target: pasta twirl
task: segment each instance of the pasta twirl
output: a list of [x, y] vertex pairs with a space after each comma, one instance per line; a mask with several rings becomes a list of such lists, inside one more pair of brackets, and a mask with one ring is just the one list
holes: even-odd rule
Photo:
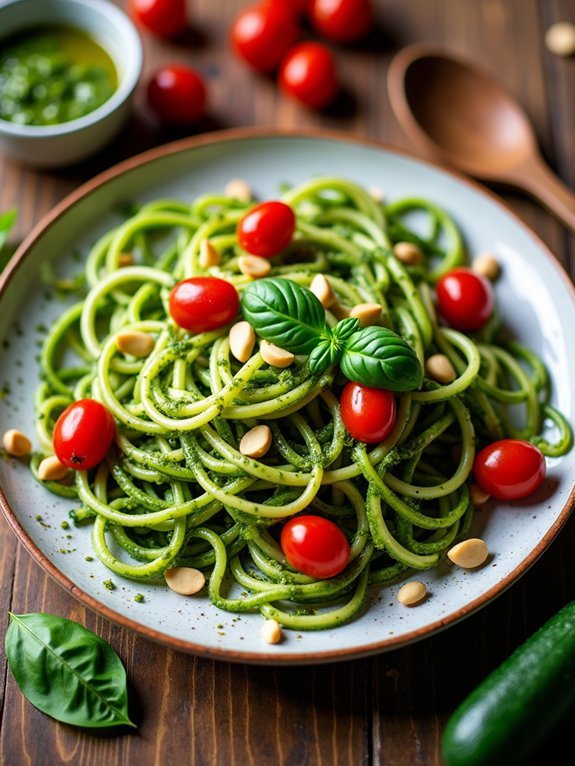
[[[369, 585], [390, 583], [408, 569], [428, 569], [440, 565], [448, 548], [467, 533], [474, 513], [468, 488], [476, 446], [509, 435], [531, 440], [547, 455], [562, 455], [572, 444], [568, 424], [550, 403], [550, 383], [541, 360], [517, 342], [501, 340], [497, 317], [472, 337], [441, 325], [434, 310], [433, 285], [444, 272], [466, 261], [465, 247], [457, 226], [445, 211], [419, 198], [380, 204], [357, 184], [338, 178], [317, 178], [285, 191], [281, 197], [296, 213], [296, 232], [289, 246], [271, 261], [270, 277], [282, 277], [308, 288], [317, 274], [326, 275], [333, 294], [325, 319], [332, 328], [358, 304], [380, 304], [382, 325], [406, 339], [422, 364], [437, 352], [449, 358], [457, 377], [443, 384], [426, 377], [419, 389], [398, 394], [396, 424], [383, 442], [372, 446], [352, 439], [343, 425], [338, 401], [344, 380], [336, 365], [314, 374], [305, 355], [283, 370], [265, 363], [256, 343], [247, 361], [239, 362], [230, 351], [229, 326], [193, 335], [176, 326], [168, 313], [168, 292], [178, 280], [204, 274], [226, 278], [241, 293], [253, 278], [242, 271], [235, 227], [251, 203], [208, 194], [187, 203], [166, 199], [144, 204], [94, 246], [86, 265], [86, 295], [64, 313], [49, 331], [42, 353], [42, 380], [36, 400], [41, 447], [51, 453], [53, 421], [70, 402], [89, 395], [105, 404], [117, 422], [116, 445], [95, 471], [76, 471], [75, 487], [48, 481], [49, 489], [80, 500], [75, 520], [91, 519], [93, 547], [100, 560], [117, 575], [138, 580], [161, 578], [168, 568], [185, 565], [206, 571], [210, 598], [219, 608], [238, 612], [255, 611], [297, 630], [333, 627], [353, 619], [363, 610]], [[278, 542], [282, 522], [304, 510], [334, 519], [350, 540], [351, 554], [347, 568], [337, 577], [318, 581], [288, 566]], [[272, 447], [261, 459], [243, 455], [238, 447], [247, 430], [264, 423], [272, 429]], [[151, 336], [154, 350], [143, 359], [120, 351], [117, 338], [128, 329]], [[416, 244], [424, 259], [406, 266], [393, 253], [398, 241]], [[207, 261], [200, 256], [206, 239], [218, 256]], [[426, 220], [425, 233], [410, 224], [413, 213]], [[126, 251], [132, 255], [133, 265], [124, 266]]]

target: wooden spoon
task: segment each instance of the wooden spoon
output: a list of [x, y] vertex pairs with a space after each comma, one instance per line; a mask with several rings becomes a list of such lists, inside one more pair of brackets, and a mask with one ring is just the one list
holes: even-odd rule
[[575, 231], [575, 195], [550, 169], [540, 154], [534, 132], [525, 113], [516, 101], [488, 75], [466, 62], [453, 57], [442, 49], [423, 44], [416, 44], [403, 49], [392, 60], [388, 76], [388, 85], [392, 106], [400, 123], [413, 142], [436, 160], [455, 167], [479, 179], [504, 183], [526, 191], [541, 202], [569, 227]]

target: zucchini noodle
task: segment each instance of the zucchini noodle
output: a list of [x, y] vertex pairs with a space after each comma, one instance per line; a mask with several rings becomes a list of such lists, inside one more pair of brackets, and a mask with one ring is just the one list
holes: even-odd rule
[[[84, 297], [61, 314], [47, 334], [41, 356], [42, 379], [35, 402], [40, 443], [45, 454], [52, 454], [52, 431], [57, 417], [69, 403], [88, 396], [103, 402], [116, 420], [116, 439], [105, 460], [94, 471], [74, 471], [75, 483], [45, 481], [47, 489], [80, 502], [71, 515], [77, 523], [92, 522], [92, 546], [101, 563], [120, 576], [140, 581], [161, 580], [166, 570], [178, 566], [196, 567], [207, 573], [209, 597], [217, 607], [235, 612], [258, 612], [296, 630], [331, 628], [356, 618], [365, 607], [370, 585], [392, 583], [409, 571], [439, 567], [451, 545], [467, 535], [474, 514], [468, 486], [476, 448], [505, 435], [530, 440], [549, 456], [563, 455], [571, 446], [571, 432], [563, 416], [550, 404], [551, 386], [544, 366], [535, 354], [502, 334], [498, 316], [471, 336], [440, 325], [434, 310], [433, 286], [443, 273], [467, 261], [462, 235], [447, 211], [416, 197], [382, 205], [360, 186], [342, 178], [312, 178], [278, 197], [293, 208], [297, 224], [291, 243], [271, 261], [271, 276], [281, 276], [308, 288], [315, 274], [326, 274], [335, 294], [335, 303], [325, 313], [330, 328], [356, 304], [370, 302], [382, 305], [381, 325], [397, 332], [411, 345], [423, 367], [430, 354], [446, 354], [456, 371], [456, 379], [443, 385], [425, 376], [419, 390], [398, 394], [396, 423], [386, 440], [371, 446], [354, 440], [344, 428], [338, 396], [346, 381], [336, 366], [313, 375], [306, 357], [298, 356], [284, 370], [267, 364], [257, 346], [244, 364], [230, 353], [229, 326], [194, 335], [178, 327], [170, 317], [167, 296], [178, 280], [206, 274], [226, 279], [240, 292], [253, 280], [241, 271], [236, 224], [253, 203], [206, 193], [192, 201], [158, 200], [133, 209], [118, 226], [96, 242], [86, 262]], [[278, 543], [283, 521], [305, 510], [334, 520], [349, 539], [351, 555], [346, 569], [338, 576], [318, 581], [291, 568]], [[246, 431], [265, 423], [272, 431], [272, 447], [263, 458], [247, 457], [238, 447]], [[118, 349], [118, 334], [129, 329], [152, 336], [154, 350], [145, 358], [132, 357]], [[404, 265], [392, 250], [398, 241], [416, 244], [424, 257], [419, 264]], [[207, 238], [220, 257], [219, 264], [202, 267], [201, 248]], [[31, 461], [36, 476], [41, 455]]]

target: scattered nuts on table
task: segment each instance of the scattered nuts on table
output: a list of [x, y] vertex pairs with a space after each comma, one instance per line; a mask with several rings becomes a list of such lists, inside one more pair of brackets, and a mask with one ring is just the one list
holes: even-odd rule
[[248, 457], [255, 458], [259, 458], [265, 455], [268, 451], [272, 442], [272, 432], [268, 425], [263, 424], [251, 428], [242, 438], [240, 442], [239, 449], [240, 453]]
[[447, 553], [448, 558], [457, 566], [467, 569], [475, 568], [482, 565], [487, 560], [489, 553], [486, 543], [482, 539], [476, 538], [470, 538], [453, 546]]
[[198, 592], [204, 587], [205, 581], [205, 576], [201, 571], [190, 567], [173, 567], [165, 571], [164, 576], [166, 582], [170, 589], [181, 595], [192, 595]]
[[555, 23], [548, 28], [545, 34], [545, 43], [548, 49], [553, 53], [560, 56], [568, 57], [575, 53], [575, 24], [563, 21]]

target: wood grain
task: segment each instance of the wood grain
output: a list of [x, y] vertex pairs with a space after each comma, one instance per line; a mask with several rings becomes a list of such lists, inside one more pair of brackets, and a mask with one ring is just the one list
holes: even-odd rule
[[[180, 654], [141, 639], [91, 613], [51, 581], [16, 543], [4, 520], [0, 520], [0, 626], [5, 633], [8, 612], [46, 611], [78, 620], [110, 642], [127, 666], [136, 731], [95, 734], [56, 723], [25, 702], [3, 660], [1, 667], [0, 763], [7, 766], [80, 764], [86, 766], [133, 764], [144, 766], [244, 764], [252, 766], [368, 766], [441, 766], [439, 743], [445, 721], [465, 695], [533, 631], [575, 595], [575, 521], [573, 517], [544, 556], [519, 583], [479, 613], [443, 633], [406, 648], [366, 660], [306, 668], [282, 668], [231, 665]], [[554, 20], [575, 20], [572, 0], [376, 0], [379, 26], [364, 46], [335, 49], [345, 91], [334, 107], [319, 116], [280, 96], [272, 79], [253, 75], [230, 54], [227, 39], [231, 19], [246, 3], [236, 0], [193, 0], [191, 30], [176, 45], [158, 41], [145, 32], [146, 70], [137, 97], [137, 111], [125, 131], [105, 152], [80, 166], [48, 174], [18, 167], [0, 155], [0, 211], [16, 205], [20, 212], [15, 238], [21, 238], [67, 193], [101, 170], [138, 151], [181, 136], [189, 131], [162, 129], [145, 109], [145, 82], [157, 65], [170, 61], [190, 62], [206, 75], [210, 94], [210, 114], [193, 132], [244, 125], [321, 126], [379, 139], [402, 148], [411, 148], [392, 114], [385, 86], [389, 57], [402, 45], [418, 41], [438, 42], [484, 66], [517, 96], [532, 119], [546, 157], [565, 182], [575, 187], [575, 60], [558, 59], [544, 49], [543, 32]], [[575, 274], [575, 238], [534, 202], [499, 189], [508, 205], [542, 237], [566, 268]], [[574, 711], [528, 765], [566, 764], [575, 720]]]

